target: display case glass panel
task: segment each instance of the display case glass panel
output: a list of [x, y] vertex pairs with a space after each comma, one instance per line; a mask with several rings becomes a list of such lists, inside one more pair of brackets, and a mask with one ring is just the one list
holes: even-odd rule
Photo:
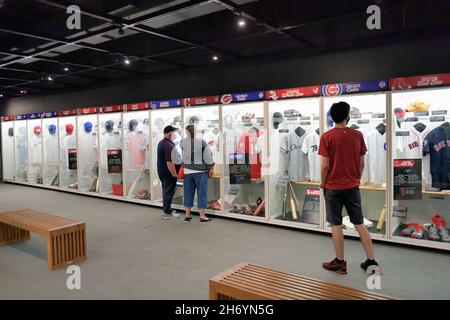
[[[222, 168], [222, 158], [220, 144], [219, 105], [210, 105], [212, 106], [190, 107], [185, 107], [184, 112], [183, 137], [185, 137], [186, 133], [184, 129], [188, 124], [194, 124], [196, 127], [196, 132], [197, 136], [203, 139], [208, 145], [212, 152], [215, 165], [213, 178], [208, 180], [208, 206], [207, 210], [213, 212], [220, 212], [222, 204], [220, 185], [221, 172]], [[196, 206], [197, 201], [195, 195], [194, 206]]]
[[42, 128], [43, 150], [43, 181], [44, 185], [53, 186], [59, 186], [59, 141], [58, 118], [43, 118], [42, 121]]
[[78, 189], [77, 164], [78, 166], [77, 133], [76, 116], [60, 117], [59, 120], [59, 131], [60, 153], [59, 159], [60, 163], [59, 168], [59, 186], [65, 188]]
[[98, 147], [98, 114], [92, 114], [90, 115], [86, 115], [78, 116], [77, 122], [78, 124], [78, 158], [79, 190], [87, 192], [99, 192], [99, 173], [98, 156], [99, 152]]
[[[163, 109], [151, 110], [151, 139], [153, 148], [151, 166], [151, 191], [152, 199], [157, 205], [162, 205], [162, 189], [161, 182], [158, 176], [157, 169], [157, 147], [159, 143], [164, 137], [163, 130], [166, 125], [171, 125], [179, 129], [176, 133], [173, 140], [180, 155], [181, 153], [180, 145], [182, 130], [181, 131], [182, 123], [182, 112], [181, 108], [167, 108]], [[182, 182], [179, 182], [173, 199], [173, 204], [181, 206], [183, 205], [183, 193]]]
[[392, 93], [393, 141], [393, 160], [391, 169], [393, 173], [393, 189], [392, 232], [393, 236], [416, 239], [426, 241], [435, 241], [450, 245], [450, 238], [448, 234], [450, 219], [450, 88], [426, 89], [411, 91], [401, 91]]
[[223, 202], [224, 211], [227, 214], [257, 218], [262, 218], [266, 217], [265, 202], [265, 188], [264, 177], [262, 173], [262, 163], [264, 160], [265, 133], [264, 128], [264, 102], [251, 103], [235, 104], [222, 106], [222, 131], [223, 140], [222, 144], [224, 161], [223, 174], [224, 187]]
[[320, 122], [320, 98], [306, 98], [304, 99], [282, 100], [269, 103], [269, 147], [268, 159], [270, 164], [268, 168], [269, 174], [269, 204], [271, 219], [278, 221], [289, 221], [316, 226], [320, 226], [320, 189], [318, 183], [320, 179], [319, 167], [320, 161], [318, 154], [318, 149]]
[[27, 129], [27, 120], [19, 120], [14, 122], [15, 147], [15, 178], [17, 181], [26, 182], [28, 179], [28, 152]]
[[29, 157], [28, 176], [28, 182], [32, 183], [43, 184], [42, 165], [43, 161], [42, 130], [42, 124], [41, 119], [33, 119], [28, 121], [28, 153]]
[[122, 150], [122, 113], [108, 113], [99, 115], [99, 142], [100, 146], [99, 151], [99, 167], [100, 189], [100, 193], [122, 197], [124, 192], [123, 187], [123, 168], [122, 163], [123, 159]]
[[2, 131], [2, 156], [3, 180], [13, 180], [14, 178], [14, 121], [6, 121], [1, 123]]
[[[329, 130], [333, 128], [334, 124], [331, 118], [329, 111], [333, 103], [343, 101], [348, 103], [351, 108], [349, 127], [362, 132], [368, 151], [365, 158], [365, 167], [361, 181], [360, 189], [363, 214], [365, 219], [364, 223], [372, 234], [386, 234], [386, 216], [387, 206], [386, 201], [387, 167], [387, 129], [386, 118], [387, 106], [385, 93], [365, 94], [350, 95], [324, 98], [324, 108], [325, 130]], [[346, 229], [350, 231], [355, 231], [344, 208], [343, 215], [343, 224]], [[325, 226], [329, 227], [328, 222]]]
[[138, 111], [123, 113], [124, 132], [124, 170], [126, 185], [125, 191], [128, 198], [144, 200], [150, 201], [150, 170], [151, 158], [149, 133], [150, 135], [149, 116], [149, 111]]

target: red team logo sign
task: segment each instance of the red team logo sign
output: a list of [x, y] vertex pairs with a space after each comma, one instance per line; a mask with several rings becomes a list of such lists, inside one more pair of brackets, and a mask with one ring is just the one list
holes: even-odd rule
[[266, 92], [266, 99], [275, 101], [279, 99], [285, 99], [303, 97], [314, 96], [319, 95], [320, 91], [320, 87], [318, 86], [313, 86], [309, 87], [306, 87], [286, 89], [275, 90], [271, 90]]
[[230, 94], [225, 94], [227, 95], [223, 95], [221, 98], [221, 103], [226, 104], [230, 104], [232, 102], [233, 98], [234, 97]]
[[326, 85], [322, 86], [322, 95], [325, 96], [337, 96], [342, 94], [343, 90], [343, 88], [341, 84], [328, 84], [330, 85]]
[[425, 87], [441, 86], [450, 84], [450, 74], [436, 74], [432, 75], [419, 76], [411, 77], [407, 77], [395, 78], [390, 80], [390, 86], [391, 90], [404, 90], [416, 88]]

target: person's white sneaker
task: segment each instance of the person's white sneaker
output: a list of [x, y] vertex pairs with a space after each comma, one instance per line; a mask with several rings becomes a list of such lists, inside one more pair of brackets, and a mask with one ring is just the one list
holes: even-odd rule
[[180, 215], [176, 213], [171, 213], [173, 214], [164, 214], [163, 217], [164, 220], [170, 220], [179, 219], [180, 217]]

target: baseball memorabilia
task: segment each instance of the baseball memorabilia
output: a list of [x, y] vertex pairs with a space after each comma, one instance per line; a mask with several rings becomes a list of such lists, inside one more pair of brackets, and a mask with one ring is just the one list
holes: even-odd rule
[[368, 153], [367, 155], [369, 164], [370, 182], [374, 184], [380, 185], [386, 182], [387, 173], [386, 172], [386, 153], [387, 149], [386, 136], [385, 132], [386, 128], [383, 124], [379, 124], [377, 128], [371, 131], [367, 136], [367, 141]]
[[261, 161], [258, 155], [259, 148], [258, 147], [258, 137], [262, 135], [263, 131], [256, 129], [252, 128], [244, 133], [240, 138], [238, 144], [237, 148], [237, 152], [244, 153], [248, 155], [248, 160], [250, 165], [251, 173], [251, 179], [261, 179]]
[[93, 126], [93, 124], [92, 123], [88, 121], [89, 122], [85, 122], [83, 126], [84, 126], [85, 133], [89, 134], [90, 133], [91, 133]]
[[67, 124], [65, 127], [66, 133], [67, 135], [71, 135], [73, 133], [74, 127], [72, 124]]
[[450, 158], [450, 123], [446, 122], [445, 123], [432, 130], [424, 139], [423, 148], [423, 155], [425, 156], [430, 155], [430, 168], [432, 180], [432, 187], [442, 189], [450, 189], [450, 164], [449, 166]]
[[316, 182], [320, 182], [320, 158], [318, 153], [320, 141], [320, 137], [318, 132], [315, 130], [307, 135], [304, 140], [302, 146], [302, 150], [307, 156], [308, 161], [309, 165], [309, 170], [310, 180]]
[[381, 212], [377, 226], [377, 230], [380, 231], [382, 230], [385, 220], [387, 212], [387, 210], [386, 206], [384, 206]]
[[279, 112], [275, 112], [273, 115], [273, 123], [274, 129], [278, 129], [280, 124], [283, 122], [283, 115]]
[[33, 130], [35, 135], [38, 136], [40, 136], [41, 132], [41, 126], [37, 125], [39, 126], [35, 126]]
[[306, 137], [306, 131], [300, 127], [299, 127], [291, 133], [283, 137], [281, 144], [281, 149], [288, 157], [288, 174], [291, 181], [309, 180], [309, 174], [308, 159], [306, 154], [302, 150], [303, 144]]
[[424, 139], [430, 131], [426, 126], [420, 123], [417, 123], [409, 129], [408, 135], [396, 136], [397, 144], [396, 146], [397, 150], [397, 157], [404, 159], [421, 159], [423, 152], [423, 143]]
[[52, 124], [51, 123], [48, 127], [48, 130], [51, 135], [54, 135], [56, 133], [56, 129], [57, 129], [56, 125]]
[[265, 206], [265, 199], [263, 199], [262, 202], [261, 202], [253, 213], [253, 216], [259, 216], [264, 208]]
[[105, 126], [106, 132], [112, 132], [114, 128], [114, 122], [111, 120], [109, 120], [105, 122]]
[[408, 106], [406, 109], [407, 112], [425, 112], [429, 110], [430, 105], [424, 102], [418, 101], [416, 101]]

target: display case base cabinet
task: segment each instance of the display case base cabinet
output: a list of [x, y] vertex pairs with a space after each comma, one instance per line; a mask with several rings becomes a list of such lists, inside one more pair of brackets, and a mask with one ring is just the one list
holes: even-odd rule
[[[215, 212], [212, 210], [207, 210], [207, 213], [212, 215], [234, 219], [267, 224], [280, 227], [284, 227], [293, 229], [306, 230], [328, 234], [332, 233], [330, 228], [322, 229], [315, 225], [301, 224], [294, 222], [274, 220], [262, 217], [256, 217], [220, 212]], [[33, 183], [13, 181], [4, 180], [5, 183], [28, 186], [77, 194], [100, 198], [109, 199], [155, 207], [162, 207], [162, 201], [144, 201], [137, 199], [129, 199], [127, 198], [81, 191], [73, 189], [66, 189], [58, 187], [33, 184]], [[398, 233], [394, 233], [394, 235], [390, 237], [379, 234], [371, 234], [372, 238], [377, 241], [428, 248], [450, 251], [450, 244], [448, 243], [431, 241], [422, 239], [414, 239], [406, 237], [398, 236]], [[356, 231], [348, 230], [344, 230], [344, 235], [350, 237], [358, 238], [359, 237]], [[175, 204], [172, 208], [182, 211], [184, 210], [184, 206]], [[199, 211], [193, 207], [194, 213]]]

